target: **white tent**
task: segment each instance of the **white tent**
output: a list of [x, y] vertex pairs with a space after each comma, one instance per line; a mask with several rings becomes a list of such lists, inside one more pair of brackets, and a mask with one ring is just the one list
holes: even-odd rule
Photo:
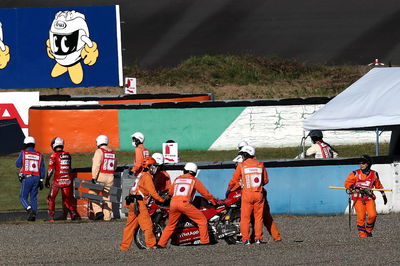
[[303, 128], [306, 130], [318, 129], [323, 130], [358, 129], [373, 129], [396, 125], [400, 125], [400, 67], [392, 67], [388, 68], [375, 68], [371, 70], [365, 75], [334, 98], [323, 107], [304, 121]]

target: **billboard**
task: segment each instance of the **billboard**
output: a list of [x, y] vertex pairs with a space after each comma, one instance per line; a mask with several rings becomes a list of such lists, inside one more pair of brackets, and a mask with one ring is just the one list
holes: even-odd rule
[[67, 7], [33, 8], [0, 9], [0, 89], [47, 88], [109, 86], [123, 86], [119, 6], [94, 6], [92, 7]]
[[28, 136], [29, 132], [28, 133], [29, 112], [29, 108], [34, 105], [38, 105], [40, 103], [39, 96], [39, 92], [0, 92], [0, 123], [4, 120], [15, 119], [25, 136]]

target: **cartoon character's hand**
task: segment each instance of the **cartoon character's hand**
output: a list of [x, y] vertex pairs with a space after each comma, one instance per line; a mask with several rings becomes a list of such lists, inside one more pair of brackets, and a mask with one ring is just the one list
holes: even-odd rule
[[55, 58], [51, 50], [50, 44], [50, 40], [48, 39], [46, 42], [47, 50], [47, 54], [49, 58], [54, 59], [55, 59]]
[[92, 41], [86, 36], [82, 36], [81, 39], [86, 43], [84, 47], [81, 52], [81, 56], [84, 61], [84, 64], [86, 64], [90, 66], [96, 63], [97, 59], [99, 55], [99, 51], [98, 51], [96, 42]]
[[1, 69], [5, 68], [10, 60], [10, 50], [8, 46], [3, 44], [1, 40], [0, 43], [0, 69]]

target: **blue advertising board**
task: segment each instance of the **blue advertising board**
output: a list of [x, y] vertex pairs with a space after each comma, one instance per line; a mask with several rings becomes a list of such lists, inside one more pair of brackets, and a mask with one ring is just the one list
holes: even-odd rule
[[[323, 215], [344, 214], [348, 203], [348, 196], [344, 190], [329, 189], [328, 186], [343, 186], [344, 182], [348, 175], [352, 170], [357, 169], [358, 165], [332, 165], [324, 166], [291, 167], [284, 167], [268, 168], [269, 182], [265, 187], [267, 191], [271, 213], [275, 215]], [[199, 173], [198, 177], [207, 188], [213, 195], [222, 199], [225, 198], [225, 193], [235, 169], [201, 169]]]
[[90, 7], [67, 7], [33, 8], [0, 9], [0, 89], [47, 88], [104, 86], [122, 86], [122, 65], [119, 6], [94, 6]]

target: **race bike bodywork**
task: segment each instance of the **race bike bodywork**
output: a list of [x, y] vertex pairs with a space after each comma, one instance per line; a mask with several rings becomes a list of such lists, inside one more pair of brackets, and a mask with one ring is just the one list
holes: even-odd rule
[[[225, 240], [228, 244], [236, 244], [240, 237], [240, 229], [239, 225], [240, 221], [240, 214], [241, 192], [240, 190], [231, 192], [225, 200], [224, 200], [222, 205], [216, 206], [209, 204], [207, 200], [200, 196], [196, 196], [192, 204], [202, 211], [208, 222], [209, 233], [211, 243], [215, 243], [221, 239]], [[171, 238], [171, 245], [194, 245], [200, 243], [200, 234], [198, 225], [182, 214]], [[169, 208], [167, 205], [158, 204], [153, 200], [149, 202], [149, 212], [154, 224], [154, 234], [158, 241], [167, 223]], [[139, 228], [135, 233], [134, 241], [137, 246], [142, 249], [146, 248], [143, 231]]]

